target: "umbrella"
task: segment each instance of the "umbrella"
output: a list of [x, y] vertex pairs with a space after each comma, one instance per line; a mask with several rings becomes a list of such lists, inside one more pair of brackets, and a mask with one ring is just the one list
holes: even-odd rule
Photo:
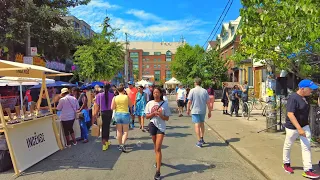
[[105, 84], [103, 82], [96, 81], [89, 83], [90, 84], [82, 85], [81, 88], [82, 89], [92, 88], [90, 89], [94, 88], [97, 84], [99, 87], [103, 87]]
[[[76, 87], [76, 85], [71, 83], [60, 81], [55, 81], [55, 83], [47, 84], [47, 87]], [[37, 89], [41, 88], [41, 87], [40, 83], [39, 85], [36, 85], [30, 88], [31, 89]]]
[[97, 85], [101, 87], [103, 87], [105, 84], [103, 82], [95, 81], [93, 82], [91, 82], [91, 83], [87, 85], [87, 87], [91, 87], [92, 88], [96, 86]]

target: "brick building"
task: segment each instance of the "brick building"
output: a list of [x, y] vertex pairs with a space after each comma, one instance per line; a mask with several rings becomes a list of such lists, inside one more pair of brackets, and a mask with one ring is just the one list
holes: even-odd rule
[[239, 80], [239, 70], [236, 66], [233, 60], [228, 60], [228, 58], [228, 57], [234, 54], [239, 45], [241, 38], [236, 32], [239, 26], [241, 19], [241, 17], [236, 18], [238, 19], [223, 24], [222, 27], [221, 33], [217, 35], [217, 37], [216, 41], [218, 45], [217, 49], [220, 51], [220, 56], [225, 60], [229, 62], [227, 63], [228, 69], [229, 81], [234, 82], [240, 81]]
[[172, 71], [170, 69], [171, 63], [174, 59], [175, 54], [178, 47], [185, 42], [130, 42], [129, 49], [129, 57], [132, 61], [133, 65], [133, 71], [138, 70], [138, 77], [134, 80], [137, 81], [144, 79], [148, 79], [156, 84], [162, 84], [167, 80], [171, 79], [172, 75]]

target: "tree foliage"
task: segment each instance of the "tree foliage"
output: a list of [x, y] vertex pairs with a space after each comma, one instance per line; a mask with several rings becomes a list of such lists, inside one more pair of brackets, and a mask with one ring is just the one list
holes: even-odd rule
[[114, 77], [124, 66], [124, 49], [122, 44], [114, 40], [114, 34], [116, 30], [111, 28], [111, 31], [108, 31], [109, 23], [108, 25], [109, 19], [107, 17], [104, 23], [104, 27], [102, 33], [94, 36], [89, 44], [80, 46], [78, 46], [77, 50], [74, 55], [75, 59], [75, 64], [79, 67], [78, 74], [81, 79], [96, 80], [108, 80]]
[[187, 44], [183, 45], [178, 48], [175, 56], [175, 60], [171, 63], [171, 68], [174, 74], [178, 80], [185, 84], [192, 85], [194, 78], [198, 77], [202, 79], [203, 83], [203, 86], [207, 87], [211, 84], [213, 79], [219, 82], [226, 80], [226, 76], [227, 68], [224, 66], [225, 62], [219, 57], [219, 53], [217, 51], [213, 50], [206, 52], [199, 45], [193, 46]]
[[[241, 10], [242, 21], [240, 27], [239, 33], [243, 36], [240, 47], [236, 56], [263, 60], [272, 60], [275, 66], [280, 69], [285, 69], [295, 74], [300, 77], [307, 77], [318, 70], [310, 64], [311, 57], [319, 54], [318, 48], [319, 44], [318, 38], [320, 37], [320, 1], [316, 0], [288, 0], [284, 1], [272, 0], [267, 1], [263, 0], [242, 0], [243, 7]], [[294, 52], [295, 56], [291, 56]], [[311, 49], [310, 47], [315, 47]]]
[[[63, 55], [67, 56], [70, 55], [70, 51], [78, 41], [79, 37], [71, 39], [75, 37], [75, 33], [67, 29], [68, 24], [60, 18], [67, 14], [67, 8], [73, 6], [85, 4], [89, 2], [89, 0], [57, 0], [53, 1], [47, 0], [23, 0], [25, 1], [17, 0], [2, 0], [0, 3], [0, 46], [7, 46], [12, 56], [16, 51], [25, 52], [25, 48], [23, 48], [26, 40], [26, 31], [28, 24], [30, 25], [31, 45], [38, 47], [38, 51], [44, 54], [54, 55], [56, 56]], [[55, 29], [56, 25], [62, 28], [59, 30]], [[68, 46], [64, 44], [69, 43]], [[65, 52], [62, 55], [61, 52]]]

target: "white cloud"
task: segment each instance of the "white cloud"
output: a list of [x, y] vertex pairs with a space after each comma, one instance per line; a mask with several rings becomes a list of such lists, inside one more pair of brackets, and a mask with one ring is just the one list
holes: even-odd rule
[[161, 20], [161, 18], [153, 14], [149, 13], [146, 12], [142, 10], [132, 9], [128, 11], [125, 13], [133, 15], [140, 19], [145, 20], [153, 20], [157, 21]]
[[[188, 37], [201, 37], [205, 35], [207, 36], [207, 32], [202, 30], [203, 26], [210, 24], [194, 17], [188, 17], [183, 19], [169, 20], [163, 18], [151, 13], [136, 9], [122, 10], [125, 9], [117, 5], [108, 3], [103, 0], [92, 0], [88, 5], [84, 6], [78, 6], [74, 8], [69, 9], [71, 14], [87, 22], [95, 32], [101, 32], [103, 20], [106, 16], [106, 9], [108, 9], [108, 15], [111, 19], [110, 23], [113, 28], [118, 28], [120, 29], [117, 34], [118, 40], [125, 40], [125, 33], [129, 33], [129, 40], [132, 41], [143, 40], [147, 40], [160, 41], [161, 39], [168, 40], [172, 40], [172, 38], [179, 39], [181, 35]], [[121, 19], [119, 16], [115, 16], [115, 12], [112, 10], [116, 10], [117, 14], [121, 15]]]
[[97, 7], [109, 9], [116, 9], [120, 8], [120, 6], [111, 4], [108, 2], [106, 2], [102, 0], [91, 0], [87, 5], [86, 7], [91, 7], [89, 6], [93, 7]]
[[129, 39], [134, 40], [152, 40], [157, 39], [157, 40], [175, 37], [177, 39], [182, 35], [186, 36], [187, 35], [198, 35], [205, 34], [205, 32], [197, 29], [199, 25], [205, 24], [205, 22], [198, 20], [193, 19], [177, 20], [160, 20], [158, 22], [151, 24], [146, 24], [142, 22], [138, 21], [130, 20], [125, 20], [121, 18], [111, 17], [111, 24], [113, 27], [120, 28], [118, 35], [119, 35], [119, 39], [124, 39], [124, 33], [129, 33]]

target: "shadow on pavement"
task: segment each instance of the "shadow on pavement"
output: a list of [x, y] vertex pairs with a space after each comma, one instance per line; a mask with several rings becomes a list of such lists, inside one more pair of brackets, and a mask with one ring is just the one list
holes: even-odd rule
[[[314, 164], [312, 165], [313, 169], [314, 170], [319, 171], [320, 169], [320, 165], [318, 164]], [[302, 170], [303, 172], [303, 167], [301, 167], [293, 166], [292, 169], [295, 170]]]
[[191, 172], [202, 173], [206, 170], [215, 168], [216, 166], [212, 164], [207, 165], [205, 164], [198, 164], [186, 165], [182, 164], [176, 165], [176, 166], [163, 163], [163, 166], [166, 166], [173, 169], [178, 170], [177, 172], [171, 173], [164, 176], [163, 177], [163, 178], [168, 177], [174, 176], [182, 174], [191, 173]]
[[189, 126], [166, 126], [167, 131], [168, 130], [173, 129], [187, 129], [192, 127]]
[[193, 134], [188, 133], [168, 133], [164, 136], [167, 137], [173, 137], [177, 138], [186, 137]]
[[89, 137], [89, 142], [85, 144], [80, 142], [75, 146], [57, 152], [35, 165], [30, 168], [23, 173], [22, 176], [26, 176], [34, 174], [43, 173], [51, 171], [73, 169], [79, 169], [112, 170], [119, 157], [122, 153], [117, 149], [117, 145], [110, 144], [108, 151], [102, 151], [101, 139], [93, 137]]
[[240, 138], [231, 138], [227, 140], [226, 139], [226, 143], [228, 143], [228, 144], [233, 142], [237, 142], [240, 141]]
[[[127, 148], [129, 152], [133, 151], [146, 150], [154, 150], [154, 144], [152, 143], [142, 143], [138, 146], [137, 144], [131, 144], [127, 145]], [[170, 146], [164, 145], [163, 146], [162, 144], [161, 149], [165, 149], [169, 147]]]
[[202, 146], [203, 148], [212, 147], [218, 147], [229, 146], [225, 143], [219, 142], [208, 143], [208, 142]]

